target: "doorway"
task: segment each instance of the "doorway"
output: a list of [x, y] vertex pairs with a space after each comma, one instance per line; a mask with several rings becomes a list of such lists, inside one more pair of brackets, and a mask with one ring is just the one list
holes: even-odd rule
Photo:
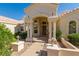
[[46, 36], [46, 26], [42, 26], [42, 36]]
[[34, 21], [33, 25], [34, 23], [33, 28], [34, 32], [33, 33], [35, 34], [32, 34], [38, 37], [44, 37], [48, 36], [48, 24], [47, 17], [41, 16], [40, 17], [36, 17], [34, 20]]

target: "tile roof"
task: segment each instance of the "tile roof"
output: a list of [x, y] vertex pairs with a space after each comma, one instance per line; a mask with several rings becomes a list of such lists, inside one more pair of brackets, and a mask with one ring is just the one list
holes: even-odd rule
[[11, 24], [15, 24], [15, 25], [19, 23], [20, 22], [14, 19], [9, 18], [4, 16], [0, 16], [0, 22], [5, 23]]
[[72, 10], [70, 10], [62, 13], [60, 16], [64, 16], [75, 11], [78, 11], [79, 13], [79, 8], [75, 8]]

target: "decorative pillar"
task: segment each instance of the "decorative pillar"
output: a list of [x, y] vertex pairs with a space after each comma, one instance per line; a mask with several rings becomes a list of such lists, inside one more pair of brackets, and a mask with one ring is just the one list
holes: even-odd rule
[[53, 23], [49, 22], [49, 39], [52, 39], [52, 24]]
[[27, 24], [27, 40], [28, 42], [30, 37], [29, 34], [30, 34], [29, 31], [29, 24]]
[[56, 21], [54, 19], [53, 24], [53, 36], [52, 41], [53, 39], [53, 44], [57, 44], [56, 35]]
[[[55, 42], [56, 42], [56, 22], [58, 19], [58, 17], [56, 16], [50, 16], [49, 19], [50, 23], [49, 21], [49, 40], [51, 41], [48, 42], [52, 42], [50, 43]], [[52, 26], [50, 22], [53, 22], [53, 38], [52, 35]], [[50, 29], [50, 27], [51, 27], [51, 28]], [[51, 38], [52, 36], [52, 39]], [[50, 39], [51, 39], [51, 40], [50, 40]]]
[[32, 32], [33, 28], [32, 30], [33, 27], [32, 24], [33, 26], [32, 21], [31, 19], [30, 21], [30, 41], [34, 40], [33, 39], [32, 34], [33, 30]]
[[54, 21], [53, 24], [53, 38], [56, 38], [56, 21]]

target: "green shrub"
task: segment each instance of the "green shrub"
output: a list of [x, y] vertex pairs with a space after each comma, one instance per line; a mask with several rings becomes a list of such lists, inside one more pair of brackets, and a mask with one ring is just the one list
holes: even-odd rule
[[19, 36], [20, 32], [16, 32], [14, 35], [17, 40], [17, 36]]
[[57, 29], [56, 32], [56, 39], [59, 40], [60, 40], [62, 33], [60, 29]]
[[79, 46], [79, 34], [70, 34], [66, 37], [68, 37], [69, 41], [70, 42], [74, 45]]
[[6, 25], [0, 24], [0, 55], [6, 56], [11, 54], [11, 46], [10, 46], [12, 42], [16, 41], [16, 38], [15, 40], [14, 36], [9, 29], [8, 29], [4, 26]]
[[22, 38], [20, 39], [26, 39], [27, 35], [27, 32], [22, 32], [18, 35]]

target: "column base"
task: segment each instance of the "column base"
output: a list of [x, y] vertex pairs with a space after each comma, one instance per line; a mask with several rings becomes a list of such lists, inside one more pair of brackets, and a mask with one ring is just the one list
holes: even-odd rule
[[48, 39], [48, 43], [52, 44], [56, 44], [57, 42], [56, 38], [50, 38], [52, 39]]
[[57, 44], [57, 42], [56, 38], [52, 38], [53, 42], [53, 44]]
[[51, 44], [52, 44], [52, 39], [48, 39], [48, 43]]
[[26, 41], [28, 42], [32, 42], [33, 40], [33, 38], [27, 38]]

